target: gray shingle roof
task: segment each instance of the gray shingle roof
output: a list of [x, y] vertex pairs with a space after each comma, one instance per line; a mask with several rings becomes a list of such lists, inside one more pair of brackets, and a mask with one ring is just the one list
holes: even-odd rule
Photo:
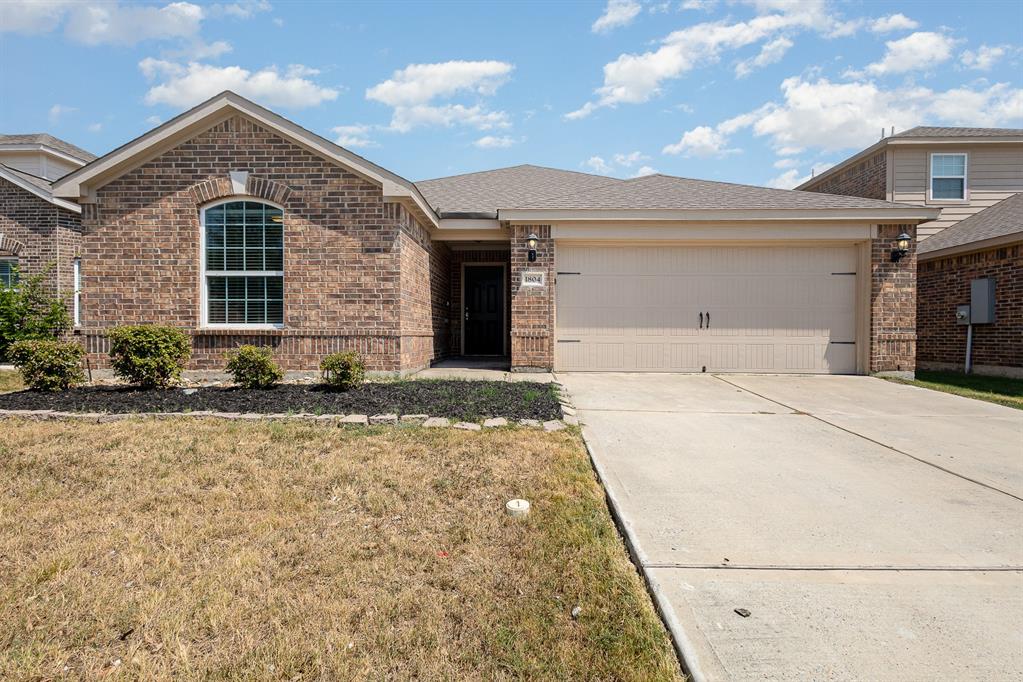
[[34, 134], [20, 134], [0, 135], [0, 148], [7, 145], [41, 144], [52, 148], [85, 162], [89, 162], [97, 158], [97, 156], [77, 146], [45, 133], [36, 133]]
[[52, 193], [52, 182], [44, 178], [16, 169], [5, 164], [0, 163], [0, 168], [9, 173], [43, 190], [48, 193]]
[[530, 165], [520, 165], [512, 167], [416, 182], [416, 186], [435, 210], [443, 214], [495, 214], [499, 209], [535, 203], [543, 197], [556, 196], [624, 182], [616, 178]]
[[921, 242], [917, 253], [922, 254], [995, 238], [1017, 234], [1023, 239], [1023, 193], [1017, 193], [930, 237]]
[[891, 137], [902, 138], [937, 137], [967, 137], [971, 138], [1023, 136], [1023, 129], [1009, 128], [983, 128], [961, 127], [940, 127], [918, 126], [896, 134]]
[[540, 209], [618, 209], [707, 210], [780, 209], [800, 209], [915, 208], [919, 207], [865, 198], [770, 188], [712, 181], [690, 179], [658, 174], [623, 181], [576, 193], [536, 198], [516, 206], [505, 206], [501, 208]]

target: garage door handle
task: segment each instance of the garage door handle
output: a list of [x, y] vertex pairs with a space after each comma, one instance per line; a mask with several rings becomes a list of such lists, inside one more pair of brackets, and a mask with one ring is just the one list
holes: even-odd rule
[[703, 330], [703, 314], [701, 311], [699, 314], [699, 328]]

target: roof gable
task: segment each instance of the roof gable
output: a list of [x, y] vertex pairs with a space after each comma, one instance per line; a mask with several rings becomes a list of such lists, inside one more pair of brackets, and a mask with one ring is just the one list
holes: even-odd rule
[[0, 164], [0, 178], [5, 180], [26, 191], [56, 206], [75, 213], [81, 213], [81, 207], [76, 204], [53, 196], [51, 181], [2, 164]]
[[322, 137], [230, 91], [225, 91], [54, 182], [54, 192], [56, 196], [88, 201], [92, 199], [97, 188], [169, 150], [181, 142], [235, 115], [242, 115], [315, 154], [338, 164], [381, 187], [385, 198], [407, 201], [432, 224], [436, 226], [438, 218], [413, 183]]

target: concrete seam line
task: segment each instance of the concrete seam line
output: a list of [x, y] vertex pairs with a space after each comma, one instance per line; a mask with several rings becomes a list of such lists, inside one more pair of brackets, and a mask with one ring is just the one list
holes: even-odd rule
[[668, 632], [683, 671], [692, 682], [706, 682], [707, 679], [699, 665], [695, 649], [672, 610], [667, 598], [656, 579], [647, 572], [647, 558], [639, 546], [638, 541], [630, 524], [625, 520], [619, 502], [607, 483], [609, 477], [603, 467], [594, 456], [593, 448], [586, 436], [586, 427], [579, 429], [592, 466], [603, 488], [612, 518], [622, 537], [629, 553], [652, 598], [655, 608]]
[[1012, 493], [975, 479], [969, 477], [918, 457], [887, 444], [831, 422], [817, 415], [794, 408], [779, 401], [733, 383], [717, 375], [712, 375], [716, 378], [729, 385], [756, 396], [782, 406], [849, 434], [867, 441], [961, 479], [1005, 495], [1022, 502], [1023, 498]]
[[696, 564], [661, 562], [653, 562], [645, 564], [646, 568], [692, 570], [726, 570], [773, 571], [816, 571], [820, 572], [833, 571], [847, 571], [856, 572], [860, 571], [895, 572], [1023, 572], [1023, 565], [1019, 566], [1006, 565], [994, 566], [899, 566], [892, 565], [880, 566], [863, 565], [835, 566], [815, 565], [786, 565]]

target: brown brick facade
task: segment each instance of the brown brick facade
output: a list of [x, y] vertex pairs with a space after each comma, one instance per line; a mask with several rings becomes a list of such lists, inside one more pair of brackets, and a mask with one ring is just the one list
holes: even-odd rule
[[[420, 277], [432, 269], [445, 270], [446, 246], [433, 244], [427, 232], [402, 206], [384, 202], [381, 187], [315, 155], [238, 114], [98, 188], [96, 204], [87, 204], [84, 212], [82, 325], [94, 367], [106, 363], [104, 328], [131, 323], [163, 323], [188, 330], [193, 336], [192, 369], [222, 369], [225, 351], [241, 343], [256, 342], [274, 347], [279, 360], [286, 369], [315, 369], [323, 354], [345, 349], [359, 350], [373, 371], [402, 371], [420, 368], [446, 352], [446, 338], [438, 303], [450, 286], [443, 276], [428, 288]], [[200, 210], [211, 201], [232, 196], [231, 171], [248, 171], [246, 194], [270, 200], [284, 207], [284, 330], [246, 331], [201, 329]], [[416, 278], [418, 287], [403, 286], [403, 275], [406, 283]]]
[[[869, 371], [873, 373], [880, 372], [902, 372], [909, 373], [915, 371], [916, 341], [916, 246], [914, 225], [879, 225], [878, 237], [871, 242], [870, 341]], [[896, 238], [903, 231], [910, 236], [910, 252], [897, 263], [891, 261], [891, 252], [896, 243]]]
[[969, 254], [952, 256], [920, 262], [918, 270], [918, 363], [922, 368], [949, 369], [964, 369], [967, 327], [956, 323], [955, 316], [956, 306], [970, 303], [970, 281], [979, 278], [994, 278], [996, 283], [996, 324], [974, 326], [973, 363], [977, 371], [1023, 375], [1023, 244], [1015, 244]]
[[887, 168], [885, 151], [883, 150], [870, 157], [862, 160], [806, 188], [806, 191], [870, 198], [886, 200], [886, 178]]
[[16, 257], [22, 278], [46, 271], [45, 283], [50, 290], [65, 299], [70, 313], [73, 305], [73, 263], [81, 247], [80, 219], [78, 214], [53, 204], [6, 180], [0, 178], [0, 257]]
[[[539, 369], [550, 370], [554, 365], [555, 275], [555, 246], [550, 225], [516, 225], [512, 227], [511, 248], [511, 281], [512, 303], [511, 352], [512, 371], [525, 371]], [[521, 277], [523, 271], [539, 271], [545, 273], [545, 287], [521, 287]], [[535, 262], [529, 262], [525, 240], [532, 232], [539, 238]]]

